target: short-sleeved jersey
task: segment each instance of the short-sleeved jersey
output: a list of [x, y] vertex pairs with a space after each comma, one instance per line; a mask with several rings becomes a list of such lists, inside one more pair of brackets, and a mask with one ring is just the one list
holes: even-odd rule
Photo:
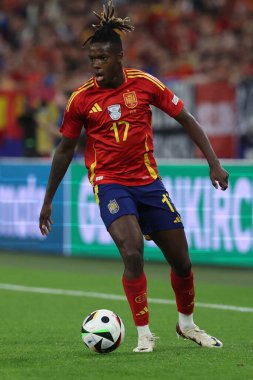
[[94, 186], [101, 184], [116, 183], [129, 186], [147, 185], [158, 177], [157, 165], [153, 153], [153, 138], [151, 105], [158, 107], [172, 117], [176, 117], [183, 108], [183, 102], [159, 80], [151, 75], [136, 69], [124, 69], [125, 80], [123, 84], [114, 89], [100, 87], [94, 77], [74, 91], [70, 98], [65, 111], [61, 132], [67, 138], [78, 138], [84, 125], [86, 134], [85, 163], [89, 173], [90, 182]]

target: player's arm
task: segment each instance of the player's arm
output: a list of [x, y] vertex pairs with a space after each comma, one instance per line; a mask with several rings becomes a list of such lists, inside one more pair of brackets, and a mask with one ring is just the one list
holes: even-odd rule
[[47, 235], [51, 230], [51, 226], [53, 222], [51, 218], [52, 206], [52, 201], [57, 189], [63, 178], [69, 166], [74, 154], [75, 149], [78, 139], [74, 139], [68, 138], [63, 136], [61, 141], [58, 146], [55, 152], [53, 159], [50, 173], [49, 177], [45, 196], [39, 219], [39, 227], [42, 235]]
[[217, 189], [219, 185], [222, 190], [226, 190], [228, 186], [228, 175], [227, 171], [222, 168], [218, 159], [213, 149], [207, 136], [201, 127], [198, 121], [194, 118], [192, 114], [188, 112], [184, 107], [179, 114], [175, 118], [185, 129], [191, 138], [194, 142], [200, 149], [206, 158], [208, 162], [210, 169], [210, 178], [214, 187]]

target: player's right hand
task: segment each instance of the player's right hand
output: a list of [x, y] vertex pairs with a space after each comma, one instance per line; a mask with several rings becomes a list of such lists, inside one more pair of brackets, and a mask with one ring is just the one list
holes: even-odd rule
[[39, 220], [39, 226], [41, 233], [43, 236], [47, 236], [51, 230], [51, 225], [53, 224], [53, 220], [51, 219], [52, 205], [53, 204], [46, 204], [44, 203], [41, 210]]
[[211, 168], [210, 166], [210, 178], [213, 185], [217, 190], [220, 187], [221, 190], [224, 191], [228, 188], [228, 179], [229, 175], [227, 171], [222, 167], [221, 167], [219, 163], [215, 165], [214, 164]]

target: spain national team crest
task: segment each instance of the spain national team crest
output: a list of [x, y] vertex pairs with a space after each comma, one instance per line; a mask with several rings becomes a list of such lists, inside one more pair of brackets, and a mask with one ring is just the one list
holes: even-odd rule
[[112, 120], [116, 120], [120, 119], [121, 115], [121, 108], [120, 104], [115, 104], [107, 107], [108, 111], [109, 114]]
[[123, 96], [125, 103], [125, 104], [128, 108], [132, 109], [136, 107], [138, 103], [137, 97], [135, 91], [131, 91], [131, 92], [124, 93]]
[[116, 214], [119, 210], [119, 206], [116, 200], [114, 198], [112, 201], [111, 199], [108, 205], [107, 205], [109, 210], [111, 214]]

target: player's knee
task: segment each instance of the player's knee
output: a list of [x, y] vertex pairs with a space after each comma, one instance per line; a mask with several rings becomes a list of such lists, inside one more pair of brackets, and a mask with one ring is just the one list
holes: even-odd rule
[[185, 261], [187, 262], [181, 263], [182, 264], [176, 266], [172, 268], [175, 273], [180, 277], [188, 277], [190, 275], [192, 267], [192, 265], [190, 261]]

